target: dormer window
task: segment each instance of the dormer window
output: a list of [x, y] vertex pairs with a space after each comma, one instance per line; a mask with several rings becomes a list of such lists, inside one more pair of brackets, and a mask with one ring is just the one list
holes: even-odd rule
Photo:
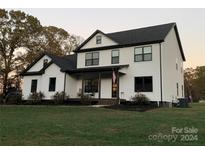
[[44, 68], [47, 64], [48, 63], [48, 59], [45, 59], [44, 58], [43, 63]]
[[102, 40], [102, 38], [99, 34], [97, 37], [96, 35], [96, 44], [101, 44]]

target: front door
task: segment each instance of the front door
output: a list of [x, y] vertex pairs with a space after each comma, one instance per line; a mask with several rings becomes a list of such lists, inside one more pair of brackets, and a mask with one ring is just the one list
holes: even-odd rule
[[116, 98], [117, 97], [118, 87], [117, 81], [118, 83], [117, 78], [116, 71], [113, 71], [112, 76], [112, 98]]

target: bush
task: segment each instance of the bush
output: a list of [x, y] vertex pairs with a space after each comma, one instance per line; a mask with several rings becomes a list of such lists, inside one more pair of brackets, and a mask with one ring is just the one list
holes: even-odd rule
[[131, 99], [131, 105], [142, 105], [149, 104], [150, 100], [149, 99], [146, 95], [139, 93], [138, 93], [133, 97]]
[[0, 104], [3, 104], [4, 100], [4, 98], [3, 94], [0, 94]]
[[64, 100], [68, 99], [69, 97], [69, 95], [66, 95], [66, 93], [62, 91], [63, 92], [57, 92], [52, 96], [54, 101], [54, 104], [63, 104]]
[[86, 105], [91, 105], [92, 103], [92, 99], [90, 95], [88, 94], [86, 95], [82, 95], [81, 98], [81, 104]]
[[45, 97], [44, 93], [40, 92], [33, 92], [35, 93], [31, 93], [28, 98], [29, 101], [31, 101], [31, 103], [36, 103], [34, 104], [41, 103], [42, 99]]
[[22, 101], [22, 94], [19, 92], [10, 92], [5, 98], [6, 105], [7, 104], [20, 104]]

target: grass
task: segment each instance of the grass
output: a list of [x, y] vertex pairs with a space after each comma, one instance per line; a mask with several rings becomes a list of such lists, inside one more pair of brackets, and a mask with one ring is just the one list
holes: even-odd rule
[[[205, 103], [200, 103], [198, 104], [193, 104], [191, 108], [163, 108], [151, 110], [145, 112], [129, 111], [124, 111], [101, 108], [97, 108], [77, 106], [0, 106], [0, 145], [205, 145]], [[161, 134], [166, 135], [172, 134], [171, 131], [172, 127], [182, 128], [187, 127], [193, 127], [198, 129], [198, 140], [190, 141], [182, 141], [178, 138], [175, 142], [167, 141], [155, 141], [147, 139], [149, 135]]]

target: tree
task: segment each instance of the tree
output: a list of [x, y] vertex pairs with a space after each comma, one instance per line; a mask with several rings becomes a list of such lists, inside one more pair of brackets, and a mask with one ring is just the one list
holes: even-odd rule
[[9, 12], [3, 9], [0, 9], [0, 59], [2, 59], [1, 71], [3, 75], [3, 93], [5, 94], [7, 89], [8, 83], [8, 74], [15, 69], [15, 58], [14, 51], [19, 48], [27, 46], [32, 39], [41, 31], [42, 27], [38, 19], [32, 16], [28, 15], [27, 16], [24, 12], [18, 11], [12, 11], [14, 10], [9, 11]]
[[[20, 81], [19, 74], [26, 66], [34, 61], [40, 54], [44, 52], [49, 52], [61, 56], [68, 54], [72, 51], [81, 43], [82, 39], [74, 35], [70, 35], [68, 32], [61, 28], [55, 27], [53, 26], [43, 27], [38, 19], [30, 15], [23, 13], [25, 12], [10, 10], [12, 11], [7, 11], [4, 9], [0, 9], [0, 78], [3, 78], [3, 93], [6, 94], [9, 83], [15, 83], [16, 85], [20, 85]], [[14, 73], [13, 78], [9, 78], [9, 73]]]
[[199, 101], [201, 99], [205, 99], [205, 66], [199, 66], [195, 69], [191, 68], [187, 68], [185, 71], [184, 75], [185, 89], [185, 96], [187, 97], [191, 96], [194, 102], [195, 101]]

